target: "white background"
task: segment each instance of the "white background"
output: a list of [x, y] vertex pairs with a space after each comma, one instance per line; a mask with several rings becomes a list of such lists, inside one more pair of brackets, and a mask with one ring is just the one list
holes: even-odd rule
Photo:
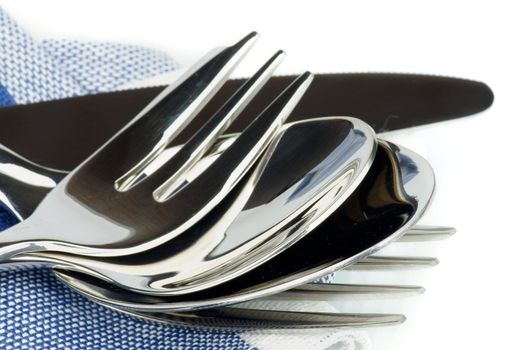
[[308, 69], [315, 72], [364, 71], [413, 72], [463, 77], [484, 81], [492, 87], [496, 97], [493, 108], [477, 116], [402, 132], [392, 137], [426, 155], [436, 171], [438, 186], [436, 199], [424, 222], [457, 226], [458, 234], [443, 243], [407, 248], [417, 254], [437, 254], [442, 263], [434, 269], [378, 278], [384, 282], [424, 284], [428, 291], [422, 296], [407, 300], [345, 304], [347, 311], [404, 312], [409, 320], [401, 326], [370, 331], [375, 349], [474, 349], [525, 348], [528, 309], [526, 244], [528, 231], [525, 222], [528, 216], [525, 163], [527, 147], [525, 139], [528, 63], [527, 45], [528, 15], [521, 2], [495, 1], [380, 2], [376, 1], [349, 2], [339, 1], [263, 1], [259, 2], [239, 1], [142, 1], [2, 1], [1, 5], [36, 37], [55, 37], [126, 42], [154, 47], [172, 53], [185, 67], [213, 47], [230, 43], [251, 30], [258, 30], [263, 37], [236, 74], [245, 76], [276, 49], [283, 48], [289, 55], [278, 73], [299, 72]]

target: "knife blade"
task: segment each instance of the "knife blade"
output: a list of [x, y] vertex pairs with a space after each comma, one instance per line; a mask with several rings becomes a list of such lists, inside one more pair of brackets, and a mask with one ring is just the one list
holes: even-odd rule
[[[387, 131], [444, 121], [477, 113], [488, 108], [493, 103], [493, 93], [485, 83], [463, 79], [427, 75], [382, 73], [350, 73], [346, 74], [320, 74], [316, 76], [310, 88], [301, 102], [291, 115], [289, 121], [333, 115], [355, 116], [363, 119], [378, 132]], [[165, 87], [156, 87], [97, 94], [39, 103], [0, 108], [0, 143], [32, 161], [48, 167], [71, 170], [119, 130]], [[231, 127], [228, 132], [240, 131], [284, 88], [293, 80], [295, 76], [280, 76], [273, 78]], [[173, 142], [182, 143], [244, 82], [240, 79], [228, 81], [213, 99], [178, 138]]]

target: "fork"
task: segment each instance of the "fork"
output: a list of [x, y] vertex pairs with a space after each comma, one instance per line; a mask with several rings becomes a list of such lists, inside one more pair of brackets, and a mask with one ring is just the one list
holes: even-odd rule
[[[95, 302], [123, 313], [146, 320], [171, 324], [182, 325], [196, 324], [203, 326], [238, 328], [258, 327], [265, 328], [310, 328], [333, 327], [371, 327], [397, 325], [405, 321], [406, 317], [401, 314], [379, 313], [375, 314], [361, 313], [347, 313], [328, 311], [320, 311], [314, 312], [315, 302], [346, 301], [362, 299], [403, 297], [421, 294], [426, 290], [422, 287], [412, 286], [396, 286], [328, 283], [311, 283], [273, 295], [264, 298], [256, 305], [246, 306], [246, 303], [211, 309], [180, 312], [170, 311], [158, 312], [154, 311], [150, 312], [118, 307], [112, 304], [108, 304], [97, 298], [92, 297], [76, 287], [77, 283], [103, 283], [101, 288], [105, 289], [106, 283], [97, 279], [86, 276], [77, 280], [75, 272], [60, 269], [55, 271], [58, 278], [69, 286]], [[421, 228], [409, 234], [413, 237], [413, 242], [428, 242], [449, 237], [445, 232], [454, 230], [446, 228], [437, 232], [444, 232], [439, 235], [431, 233], [427, 226], [425, 233]], [[394, 269], [394, 265], [374, 265], [369, 271], [377, 270]], [[290, 310], [289, 303], [303, 302], [301, 310]], [[406, 238], [401, 237], [401, 242], [406, 242]], [[406, 268], [402, 264], [397, 268]]]
[[[64, 179], [50, 192], [28, 219], [4, 232], [0, 238], [0, 258], [6, 259], [21, 253], [35, 251], [58, 251], [82, 255], [101, 256], [119, 256], [140, 252], [159, 245], [177, 236], [196, 223], [220, 202], [243, 177], [271, 141], [274, 135], [305, 92], [312, 79], [312, 74], [307, 72], [299, 77], [267, 108], [255, 120], [217, 160], [193, 181], [173, 192], [173, 175], [177, 174], [176, 185], [181, 175], [178, 171], [180, 166], [188, 167], [194, 163], [237, 114], [257, 90], [252, 84], [261, 85], [265, 79], [257, 78], [250, 85], [252, 92], [237, 95], [243, 102], [232, 103], [233, 112], [226, 118], [213, 118], [214, 124], [206, 133], [197, 133], [191, 143], [195, 147], [171, 159], [150, 176], [146, 178], [139, 175], [176, 135], [180, 132], [227, 78], [228, 74], [255, 40], [256, 34], [252, 33], [236, 44], [223, 50], [190, 72], [163, 92], [123, 129]], [[268, 64], [273, 65], [283, 53], [277, 53]], [[77, 236], [70, 235], [73, 228], [82, 230]], [[224, 108], [218, 113], [226, 113]]]
[[[212, 119], [217, 121], [211, 124], [207, 124], [203, 132], [198, 132], [190, 142], [184, 146], [182, 152], [178, 152], [178, 156], [170, 159], [170, 161], [161, 166], [162, 171], [165, 170], [165, 177], [169, 176], [163, 183], [152, 191], [152, 195], [157, 202], [166, 202], [174, 196], [174, 191], [178, 190], [180, 187], [188, 182], [184, 178], [186, 173], [198, 160], [211, 145], [237, 114], [235, 106], [242, 110], [246, 102], [240, 100], [233, 103], [231, 107], [224, 109], [230, 113], [219, 113], [220, 117]], [[180, 125], [171, 129], [172, 125], [164, 131], [162, 136], [167, 138], [155, 144], [151, 151], [142, 158], [136, 163], [132, 161], [128, 160], [133, 166], [123, 175], [113, 182], [116, 191], [125, 193], [147, 181], [151, 181], [151, 178], [147, 179], [144, 175], [146, 170], [163, 150], [165, 145], [184, 128], [187, 122], [184, 118]], [[286, 94], [284, 99], [279, 101], [279, 116], [282, 112], [281, 119], [283, 120], [287, 114], [282, 111], [292, 109], [296, 102], [290, 103], [293, 97]], [[274, 123], [280, 126], [280, 123], [276, 123], [276, 119], [269, 120], [268, 128], [263, 133], [258, 129], [254, 132], [262, 138], [260, 139], [266, 139], [266, 133], [272, 134]], [[305, 75], [299, 79], [299, 86], [293, 86], [293, 91], [292, 95], [294, 96], [300, 91], [302, 96], [302, 86], [311, 76]], [[261, 149], [257, 146], [249, 147], [250, 151], [254, 151], [254, 158], [246, 160], [250, 164], [246, 167], [250, 167], [252, 161], [258, 157], [259, 152], [266, 147], [263, 145]], [[103, 157], [103, 160], [98, 160], [104, 164], [113, 158], [111, 151], [108, 158]], [[127, 126], [124, 130], [125, 134], [128, 128], [132, 128], [132, 134], [139, 132], [133, 129], [134, 120], [131, 125]], [[78, 175], [79, 167], [67, 178], [70, 179]], [[152, 108], [156, 107], [158, 103], [163, 102], [164, 97], [160, 97], [160, 101], [155, 101]], [[269, 62], [273, 63], [275, 58], [282, 54], [280, 52], [275, 56]], [[108, 145], [113, 145], [111, 140], [102, 150], [108, 149]], [[236, 185], [236, 179], [230, 185], [229, 189]], [[238, 176], [242, 177], [245, 172], [243, 168]], [[240, 139], [244, 139], [244, 135], [248, 135], [247, 129]], [[205, 215], [210, 208], [206, 208], [202, 214]], [[312, 287], [307, 289], [311, 291], [317, 288]], [[163, 180], [163, 177], [158, 176], [158, 180]], [[182, 115], [193, 115], [190, 112]], [[170, 136], [166, 136], [167, 129], [169, 132]], [[218, 200], [221, 200], [222, 195], [219, 195]], [[252, 136], [250, 132], [250, 136], [246, 137], [247, 140]], [[126, 139], [120, 144], [127, 143]], [[95, 158], [102, 151], [96, 153]], [[182, 120], [180, 115], [177, 121]], [[237, 154], [232, 152], [235, 158]], [[146, 114], [150, 111], [148, 107]], [[261, 79], [258, 76], [255, 80]], [[105, 255], [103, 253], [95, 255]], [[241, 143], [238, 140], [234, 142]], [[141, 113], [138, 118], [142, 117]], [[245, 93], [240, 94], [245, 96]], [[81, 170], [81, 175], [84, 175]], [[84, 163], [80, 168], [82, 169]], [[134, 158], [133, 156], [128, 158]]]
[[[213, 322], [211, 319], [212, 315], [216, 315], [215, 323], [226, 322], [230, 327], [253, 324], [259, 319], [260, 324], [269, 327], [293, 327], [334, 326], [352, 325], [357, 326], [397, 324], [403, 321], [404, 317], [400, 315], [390, 315], [384, 314], [376, 315], [354, 314], [314, 313], [298, 312], [282, 310], [248, 310], [237, 307], [235, 311], [222, 309], [189, 315], [172, 313], [163, 315], [164, 320], [179, 323], [198, 322], [192, 317], [199, 317], [201, 321]], [[355, 285], [331, 284], [308, 284], [272, 297], [271, 299], [296, 301], [297, 300], [338, 300], [362, 297], [372, 297], [406, 295], [415, 295], [424, 292], [423, 287], [411, 286]], [[37, 164], [32, 164], [5, 150], [6, 155], [0, 158], [8, 158], [11, 165], [16, 165], [19, 170], [24, 169], [29, 178], [37, 179], [38, 178], [49, 185], [63, 177], [65, 172], [56, 171], [40, 168]], [[432, 227], [418, 227], [414, 230], [410, 230], [401, 240], [424, 241], [446, 237], [454, 231], [450, 228]], [[209, 155], [205, 157], [193, 168], [188, 177], [192, 178], [215, 159], [207, 159], [216, 157], [229, 145], [229, 138], [225, 137], [223, 141], [219, 141], [216, 146], [211, 149]], [[380, 259], [378, 258], [367, 258], [355, 266], [367, 265], [370, 270], [400, 267], [409, 267], [409, 258], [405, 266], [394, 258], [385, 260], [385, 264], [369, 264], [369, 259]], [[133, 312], [141, 317], [160, 319], [160, 314], [148, 314]], [[173, 155], [177, 153], [179, 147], [164, 151]], [[164, 160], [160, 160], [157, 165], [162, 164]], [[161, 158], [170, 159], [169, 155]], [[24, 211], [32, 211], [27, 207]]]
[[[324, 312], [305, 312], [285, 310], [249, 309], [237, 306], [204, 311], [198, 311], [191, 313], [149, 313], [127, 310], [118, 310], [134, 316], [153, 321], [186, 325], [191, 324], [208, 325], [217, 327], [222, 326], [233, 328], [261, 327], [270, 328], [286, 328], [337, 327], [353, 326], [357, 327], [394, 325], [405, 321], [405, 316], [397, 314], [364, 314]], [[267, 298], [271, 300], [286, 301], [325, 301], [380, 297], [410, 296], [424, 293], [424, 288], [416, 286], [399, 286], [344, 284], [315, 284], [311, 283]], [[9, 159], [8, 163], [26, 172], [26, 178], [39, 179], [44, 183], [53, 184], [52, 177], [59, 181], [65, 172], [49, 170], [31, 163], [4, 149], [4, 155], [0, 157], [2, 164], [6, 164], [5, 158]], [[418, 242], [434, 240], [445, 238], [452, 234], [454, 230], [450, 228], [418, 226], [406, 233], [400, 240]], [[367, 263], [370, 258], [361, 261], [355, 266], [367, 265], [369, 270], [378, 270], [410, 267], [409, 258], [401, 257], [408, 265], [404, 265], [395, 258], [385, 260], [384, 264], [373, 264]], [[222, 152], [221, 140], [220, 145], [214, 147], [210, 154], [204, 158], [194, 167], [198, 170], [212, 161], [208, 158], [215, 158], [215, 153]], [[2, 188], [10, 188], [17, 187], [17, 179], [5, 176]], [[176, 149], [165, 151], [173, 154], [177, 152], [178, 145]], [[59, 273], [59, 277], [68, 284], [67, 280]], [[29, 193], [37, 187], [27, 189]], [[191, 172], [190, 177], [197, 176]], [[23, 211], [31, 211], [29, 207]], [[7, 186], [10, 182], [14, 186]]]
[[[216, 311], [219, 318], [216, 322], [225, 322], [231, 326], [253, 324], [248, 320], [257, 311], [262, 323], [266, 319], [265, 325], [272, 327], [297, 327], [355, 325], [384, 325], [402, 322], [402, 315], [392, 315], [334, 314], [330, 313], [320, 314], [296, 312], [283, 310], [248, 310], [237, 308], [236, 312], [223, 310]], [[270, 297], [270, 299], [295, 301], [302, 300], [320, 301], [325, 300], [341, 300], [361, 297], [408, 296], [423, 293], [424, 288], [416, 286], [351, 285], [333, 284], [310, 284]], [[409, 231], [408, 236], [413, 241], [427, 241], [433, 239], [444, 238], [453, 233], [453, 229], [437, 227], [418, 227], [414, 230]], [[409, 258], [401, 261], [408, 261], [406, 266], [394, 258], [386, 259], [384, 264], [371, 264], [368, 259], [381, 259], [377, 258], [367, 258], [356, 266], [366, 265], [369, 270], [380, 270], [388, 267], [392, 269], [409, 267]], [[221, 153], [227, 141], [221, 142], [210, 151], [211, 153], [204, 158], [194, 167], [195, 171], [207, 166], [217, 154]], [[175, 323], [189, 322], [191, 315], [172, 314], [163, 316], [165, 320], [170, 319]], [[18, 163], [21, 169], [27, 162], [11, 154], [9, 158], [11, 164]], [[215, 312], [209, 311], [200, 317], [211, 322], [210, 318]], [[60, 177], [61, 173], [49, 170], [41, 169], [43, 172]], [[152, 317], [159, 319], [160, 315], [141, 314], [140, 317]], [[196, 176], [196, 173], [190, 172], [189, 177]], [[174, 154], [178, 150], [166, 150]], [[59, 277], [64, 280], [64, 276], [59, 273]], [[403, 242], [410, 240], [402, 238]], [[198, 317], [196, 312], [193, 316]]]
[[[244, 328], [255, 326], [270, 328], [285, 328], [335, 327], [352, 326], [356, 327], [396, 325], [404, 321], [405, 316], [397, 314], [364, 314], [324, 312], [305, 312], [284, 310], [249, 309], [237, 306], [190, 313], [149, 313], [127, 310], [118, 310], [134, 316], [158, 322], [167, 322], [173, 324], [195, 324]], [[361, 298], [408, 296], [424, 293], [423, 287], [415, 286], [399, 286], [348, 284], [316, 284], [312, 283], [269, 297], [268, 300], [289, 301], [320, 301], [347, 300]], [[0, 172], [4, 173], [2, 188], [11, 189], [25, 187], [27, 194], [39, 189], [38, 185], [31, 188], [30, 183], [16, 178], [16, 174], [25, 173], [25, 179], [41, 180], [40, 184], [52, 185], [54, 181], [59, 181], [66, 172], [50, 170], [38, 166], [5, 149], [0, 154], [1, 164], [9, 163], [12, 167], [4, 168], [0, 167]], [[407, 257], [376, 257], [363, 260], [356, 264], [356, 268], [372, 270], [418, 267], [427, 259], [418, 260]], [[423, 242], [445, 238], [455, 232], [453, 228], [417, 226], [407, 232], [399, 241]], [[202, 158], [188, 175], [191, 182], [193, 177], [209, 164], [228, 146], [230, 138], [225, 137], [211, 149], [206, 157]], [[177, 153], [180, 146], [165, 151], [168, 155], [159, 157], [166, 159]], [[157, 164], [153, 163], [150, 171], [155, 171], [155, 167], [163, 163], [164, 159], [159, 159]], [[21, 209], [20, 203], [12, 202], [8, 204]], [[18, 198], [3, 190], [7, 198]], [[59, 271], [58, 276], [68, 284], [69, 283]], [[25, 207], [22, 212], [31, 212], [31, 208]], [[14, 171], [10, 174], [5, 170]], [[369, 260], [375, 260], [374, 264]]]

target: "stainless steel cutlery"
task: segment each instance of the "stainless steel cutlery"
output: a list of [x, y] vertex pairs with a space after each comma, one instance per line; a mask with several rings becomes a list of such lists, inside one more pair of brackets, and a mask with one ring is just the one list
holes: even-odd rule
[[[404, 321], [403, 315], [322, 313], [257, 309], [238, 304], [257, 299], [291, 301], [303, 300], [324, 301], [365, 296], [420, 294], [424, 288], [416, 286], [310, 283], [337, 270], [362, 270], [403, 269], [432, 266], [438, 262], [435, 258], [417, 257], [371, 256], [392, 241], [419, 242], [446, 238], [455, 232], [453, 228], [418, 226], [417, 222], [430, 204], [435, 187], [434, 174], [428, 162], [416, 153], [378, 138], [370, 126], [358, 118], [339, 116], [288, 120], [314, 78], [308, 71], [295, 79], [261, 110], [254, 112], [250, 104], [260, 93], [284, 54], [279, 50], [251, 77], [230, 93], [214, 111], [210, 110], [211, 101], [256, 38], [256, 33], [251, 33], [233, 46], [221, 49], [208, 56], [162, 92], [136, 116], [71, 172], [46, 168], [23, 158], [5, 147], [0, 148], [0, 204], [22, 221], [0, 235], [0, 258], [5, 266], [12, 264], [37, 263], [52, 266], [58, 278], [77, 291], [101, 304], [138, 317], [175, 323], [197, 323], [243, 327], [259, 325], [266, 327], [360, 326], [394, 324]], [[226, 132], [239, 116], [247, 118], [251, 119], [238, 134]], [[195, 117], [205, 115], [207, 120], [190, 128]], [[174, 146], [186, 134], [181, 144]]]
[[[345, 298], [355, 298], [359, 296], [400, 295], [412, 295], [422, 292], [424, 288], [411, 286], [382, 286], [354, 285], [312, 284], [290, 290], [274, 297], [280, 299], [303, 300], [333, 300]], [[269, 327], [276, 326], [304, 327], [326, 325], [337, 325], [337, 319], [343, 322], [345, 315], [335, 315], [328, 313], [314, 318], [313, 314], [302, 313], [287, 311], [267, 310], [265, 314], [271, 318], [261, 326]], [[405, 234], [413, 237], [413, 241], [422, 241], [437, 238], [439, 233], [442, 238], [447, 233], [451, 234], [453, 230], [440, 228], [419, 227], [415, 230], [411, 229]], [[369, 325], [389, 324], [388, 319], [393, 321], [389, 323], [401, 322], [403, 316], [399, 315], [369, 315]], [[219, 318], [215, 324], [222, 323], [231, 327], [236, 326], [247, 326], [255, 323], [231, 316], [229, 319]], [[349, 324], [357, 326], [358, 319], [362, 325], [366, 325], [365, 319], [366, 315], [347, 315]], [[83, 281], [82, 277], [78, 279], [67, 275], [63, 272], [59, 272], [59, 277], [73, 286]], [[190, 316], [186, 317], [182, 315], [169, 317], [165, 315], [165, 322], [170, 319], [174, 322], [188, 322]], [[214, 148], [207, 157], [214, 158], [217, 152], [223, 149], [222, 143], [229, 143], [229, 141], [219, 141], [219, 146]], [[368, 258], [353, 266], [361, 267], [364, 263], [370, 266], [368, 259], [381, 259], [379, 258]], [[23, 167], [27, 162], [19, 158], [18, 166]], [[16, 158], [12, 153], [9, 157], [10, 161], [15, 163]], [[148, 313], [140, 315], [144, 317], [161, 317], [152, 315]], [[60, 177], [63, 172], [54, 172], [53, 176]], [[272, 320], [280, 315], [282, 323]], [[249, 318], [252, 310], [247, 310], [245, 316]], [[201, 162], [206, 164], [212, 162], [206, 158]], [[40, 169], [51, 176], [51, 170]], [[376, 265], [369, 268], [384, 268], [384, 266]], [[305, 318], [309, 316], [312, 322], [307, 323]], [[244, 313], [239, 310], [236, 314], [240, 316]], [[391, 260], [385, 264], [391, 268]], [[406, 179], [413, 178], [407, 174]], [[212, 322], [209, 318], [205, 318], [208, 322]], [[399, 240], [405, 240], [405, 235]], [[141, 311], [132, 311], [136, 314]]]
[[[221, 206], [215, 209], [211, 218], [188, 230], [182, 240], [175, 239], [157, 248], [122, 258], [117, 257], [104, 259], [52, 253], [46, 254], [47, 258], [71, 264], [88, 273], [134, 291], [143, 293], [173, 295], [198, 291], [229, 280], [255, 267], [285, 249], [310, 231], [343, 201], [365, 175], [372, 160], [375, 148], [367, 126], [352, 118], [336, 118], [331, 120], [320, 119], [294, 123], [285, 127], [270, 146], [262, 161], [233, 199], [230, 195]], [[299, 150], [306, 151], [309, 157], [299, 156]], [[26, 254], [25, 259], [32, 259], [36, 254]], [[325, 130], [330, 136], [324, 136]], [[266, 219], [259, 221], [257, 217]]]
[[[404, 190], [400, 177], [393, 181], [392, 172], [398, 173], [399, 169], [396, 156], [390, 153], [391, 148], [381, 146], [373, 166], [376, 171], [370, 183], [363, 181], [360, 186], [338, 210], [339, 212], [287, 250], [261, 265], [236, 278], [215, 287], [209, 288], [200, 292], [171, 296], [140, 295], [129, 290], [117, 287], [100, 279], [79, 279], [73, 283], [69, 280], [74, 289], [97, 300], [117, 307], [143, 311], [185, 311], [234, 304], [278, 293], [314, 280], [363, 258], [371, 254], [400, 236], [421, 216], [432, 196], [434, 182], [429, 178], [432, 174], [427, 164], [418, 162], [415, 175]], [[359, 214], [353, 209], [363, 201], [370, 210], [365, 217], [350, 217]], [[331, 225], [332, 231], [325, 229], [325, 225]], [[391, 181], [382, 181], [386, 175]], [[403, 155], [408, 155], [410, 151], [403, 151]], [[414, 187], [417, 192], [410, 192]]]
[[[122, 180], [124, 175], [144, 168], [188, 122], [231, 70], [236, 62], [254, 39], [254, 35], [250, 35], [234, 46], [224, 50], [191, 72], [165, 91], [139, 114], [133, 121], [63, 180], [45, 199], [28, 219], [3, 233], [0, 239], [0, 257], [5, 259], [23, 252], [43, 250], [55, 250], [86, 255], [105, 256], [116, 256], [136, 253], [161, 244], [177, 236], [201, 219], [226, 196], [243, 177], [271, 141], [272, 137], [304, 92], [311, 79], [310, 73], [303, 75], [278, 97], [211, 166], [194, 181], [162, 201], [153, 194], [172, 176], [172, 163], [168, 162], [154, 174], [141, 182], [141, 185], [124, 191]], [[82, 228], [84, 232], [72, 237], [70, 231], [79, 220], [83, 220]]]
[[[330, 74], [315, 74], [315, 78], [291, 115], [289, 121], [330, 116], [356, 116], [366, 122], [378, 133], [458, 118], [485, 110], [493, 102], [493, 95], [489, 87], [480, 82], [463, 79], [430, 75], [386, 73], [334, 73]], [[162, 91], [164, 87], [151, 87], [106, 93], [0, 108], [0, 139], [2, 144], [19, 154], [47, 167], [71, 171], [129, 122], [154, 98]], [[226, 133], [240, 132], [287, 86], [294, 80], [295, 76], [275, 76], [263, 87]], [[237, 79], [228, 81], [176, 139], [174, 144], [182, 144], [208, 120], [242, 84], [245, 80]]]

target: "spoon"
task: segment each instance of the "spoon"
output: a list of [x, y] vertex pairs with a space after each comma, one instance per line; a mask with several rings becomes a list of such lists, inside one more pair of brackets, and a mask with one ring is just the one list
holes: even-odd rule
[[421, 217], [430, 203], [434, 190], [434, 173], [425, 159], [411, 151], [380, 140], [377, 154], [368, 176], [356, 190], [329, 219], [308, 235], [284, 252], [262, 265], [239, 277], [215, 287], [200, 292], [177, 296], [149, 296], [136, 293], [118, 287], [100, 279], [77, 272], [68, 270], [68, 266], [59, 266], [56, 270], [57, 277], [80, 293], [100, 303], [122, 309], [148, 312], [187, 311], [233, 304], [272, 295], [316, 279], [356, 262], [380, 249], [399, 237]]
[[204, 220], [177, 239], [149, 251], [125, 257], [95, 258], [55, 253], [32, 253], [25, 255], [24, 260], [42, 256], [67, 264], [78, 270], [137, 292], [170, 295], [202, 290], [229, 280], [255, 267], [286, 249], [313, 229], [337, 208], [358, 185], [366, 174], [375, 154], [375, 136], [369, 127], [357, 119], [341, 117], [312, 119], [293, 123], [285, 126], [264, 155], [261, 161], [242, 189], [235, 191], [236, 196], [230, 196]]

